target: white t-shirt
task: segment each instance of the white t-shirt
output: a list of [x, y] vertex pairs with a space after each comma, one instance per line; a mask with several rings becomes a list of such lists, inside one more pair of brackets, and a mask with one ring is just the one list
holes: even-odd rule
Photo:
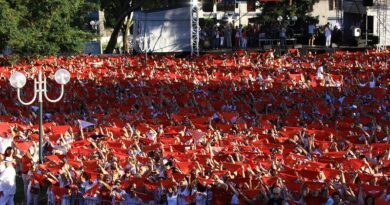
[[0, 153], [3, 154], [4, 154], [4, 153], [7, 148], [12, 146], [13, 138], [6, 138], [0, 137]]
[[178, 192], [179, 197], [178, 200], [178, 205], [188, 205], [188, 202], [186, 201], [186, 197], [190, 195], [190, 193], [188, 189], [188, 187], [187, 187], [183, 190], [182, 191], [180, 186]]
[[318, 66], [317, 73], [317, 77], [316, 75], [317, 79], [323, 79], [324, 77], [323, 73], [324, 71], [322, 66], [320, 66], [319, 68]]
[[16, 181], [15, 183], [16, 172], [15, 168], [12, 166], [8, 166], [0, 175], [0, 191], [3, 191], [4, 195], [14, 195], [16, 191]]
[[206, 205], [206, 199], [207, 201], [206, 193], [197, 193], [196, 196], [196, 205]]
[[149, 131], [148, 131], [146, 135], [147, 135], [148, 139], [153, 140], [151, 141], [155, 141], [157, 137], [157, 133], [151, 130]]
[[166, 195], [167, 199], [167, 204], [170, 205], [177, 205], [178, 203], [178, 194], [172, 194], [172, 196], [169, 196], [169, 194]]
[[6, 167], [4, 162], [0, 162], [0, 174], [4, 171]]
[[369, 82], [369, 87], [371, 88], [375, 88], [375, 80]]
[[326, 27], [325, 30], [325, 35], [326, 37], [330, 37], [332, 34], [332, 30], [328, 27]]
[[94, 186], [97, 182], [96, 179], [91, 185], [89, 181], [86, 181], [81, 184], [82, 189], [83, 187], [86, 193], [86, 191], [87, 191]]

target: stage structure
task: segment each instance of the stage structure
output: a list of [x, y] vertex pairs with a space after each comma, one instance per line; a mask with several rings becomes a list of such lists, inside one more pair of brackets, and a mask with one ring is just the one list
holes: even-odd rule
[[[370, 45], [377, 45], [378, 50], [382, 50], [389, 46], [390, 46], [390, 0], [338, 0], [342, 5], [341, 9], [337, 11], [337, 15], [339, 19], [342, 19], [343, 24], [343, 42], [348, 42], [350, 43], [353, 38], [357, 41], [357, 45], [360, 46], [365, 42], [365, 46]], [[357, 29], [361, 29], [362, 33], [358, 36], [354, 35], [356, 30]]]
[[192, 45], [196, 43], [198, 45], [199, 40], [193, 39], [192, 12], [188, 12], [194, 9], [191, 5], [190, 7], [185, 7], [170, 9], [147, 11], [138, 11], [134, 12], [133, 36], [134, 48], [137, 52], [148, 54], [148, 52], [153, 53], [178, 52], [192, 52]]
[[390, 0], [376, 0], [377, 14], [377, 31], [379, 38], [379, 42], [377, 46], [378, 50], [385, 50], [387, 45], [388, 47], [390, 43], [389, 39], [390, 37], [390, 25], [388, 24], [390, 20], [387, 15], [390, 15], [390, 12], [388, 11], [390, 2]]
[[336, 3], [336, 20], [339, 24], [341, 28], [343, 25], [343, 0], [337, 0]]
[[198, 0], [191, 0], [191, 7], [190, 5], [191, 11], [190, 10], [191, 16], [191, 55], [194, 56], [194, 55], [198, 56], [199, 54], [199, 39], [200, 41], [199, 35], [200, 31], [199, 20], [199, 4]]

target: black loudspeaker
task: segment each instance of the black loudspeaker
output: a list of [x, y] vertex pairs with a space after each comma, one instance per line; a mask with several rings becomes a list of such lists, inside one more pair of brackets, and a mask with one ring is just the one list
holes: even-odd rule
[[380, 39], [379, 40], [379, 36], [372, 36], [372, 44], [374, 44], [374, 45], [378, 44]]
[[373, 0], [363, 0], [363, 6], [373, 6]]

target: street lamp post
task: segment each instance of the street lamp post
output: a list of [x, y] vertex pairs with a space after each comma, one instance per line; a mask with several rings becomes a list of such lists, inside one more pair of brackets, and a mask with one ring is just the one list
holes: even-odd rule
[[[298, 17], [296, 16], [292, 16], [291, 19], [288, 15], [286, 18], [287, 19], [286, 23], [287, 21], [288, 26], [294, 26], [296, 22], [298, 19]], [[284, 20], [282, 16], [278, 16], [277, 18], [277, 22], [278, 20], [281, 24], [283, 20]]]
[[92, 28], [96, 33], [97, 34], [101, 33], [99, 31], [99, 26], [100, 22], [99, 21], [95, 21], [93, 20], [89, 22], [91, 23], [90, 24]]
[[54, 103], [60, 101], [63, 96], [64, 92], [64, 85], [68, 83], [70, 79], [70, 73], [64, 69], [60, 69], [55, 72], [54, 78], [57, 83], [61, 85], [61, 92], [60, 96], [56, 99], [52, 100], [47, 95], [47, 85], [46, 76], [42, 76], [42, 72], [39, 70], [38, 76], [38, 80], [34, 79], [34, 96], [32, 100], [28, 102], [26, 102], [21, 99], [21, 89], [25, 86], [26, 82], [26, 76], [19, 72], [14, 72], [9, 79], [11, 86], [17, 89], [17, 96], [20, 103], [24, 105], [31, 105], [35, 101], [38, 95], [39, 111], [39, 163], [43, 163], [42, 149], [43, 127], [43, 97], [48, 101]]

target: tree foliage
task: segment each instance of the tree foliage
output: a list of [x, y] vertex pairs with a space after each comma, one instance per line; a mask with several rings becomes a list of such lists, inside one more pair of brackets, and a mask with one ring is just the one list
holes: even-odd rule
[[68, 54], [79, 53], [82, 49], [86, 39], [92, 37], [89, 33], [82, 30], [84, 23], [84, 18], [89, 12], [98, 10], [98, 5], [96, 1], [80, 0], [0, 0], [0, 41], [1, 39], [0, 49], [7, 47], [11, 48], [14, 53], [22, 55], [43, 55]]
[[262, 10], [263, 11], [261, 15], [262, 20], [266, 23], [268, 23], [276, 21], [277, 17], [280, 16], [284, 17], [289, 16], [297, 16], [299, 22], [306, 22], [313, 19], [313, 17], [309, 15], [313, 10], [313, 5], [318, 2], [320, 1], [318, 0], [283, 0], [280, 2], [276, 3], [263, 3], [261, 4]]
[[[106, 26], [115, 28], [112, 33], [108, 44], [105, 50], [105, 53], [113, 53], [117, 43], [117, 39], [121, 30], [122, 30], [122, 33], [127, 33], [130, 23], [126, 19], [128, 20], [132, 12], [139, 9], [144, 10], [149, 10], [170, 7], [178, 6], [189, 3], [189, 0], [101, 0], [101, 10], [105, 11]], [[124, 48], [128, 48], [126, 44], [127, 42], [124, 37]]]

